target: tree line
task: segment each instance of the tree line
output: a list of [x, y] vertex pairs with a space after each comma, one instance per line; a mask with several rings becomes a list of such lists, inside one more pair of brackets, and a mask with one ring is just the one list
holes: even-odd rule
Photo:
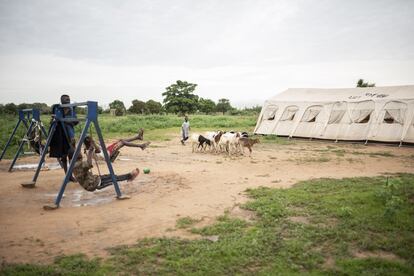
[[[144, 101], [137, 99], [133, 100], [130, 107], [126, 109], [124, 102], [118, 99], [113, 101], [109, 104], [109, 108], [105, 109], [99, 107], [98, 113], [109, 113], [114, 110], [115, 115], [119, 116], [127, 113], [134, 114], [180, 114], [178, 115], [199, 113], [210, 114], [218, 112], [223, 114], [227, 113], [231, 115], [239, 115], [255, 113], [259, 113], [261, 109], [260, 105], [251, 108], [237, 109], [232, 106], [229, 99], [219, 99], [217, 103], [210, 99], [200, 97], [194, 93], [197, 85], [186, 81], [178, 80], [166, 88], [162, 94], [163, 98], [163, 103], [153, 100]], [[4, 105], [0, 103], [0, 114], [17, 114], [19, 109], [38, 108], [42, 114], [51, 114], [51, 107], [44, 103], [37, 103], [29, 104], [25, 103], [19, 104], [9, 103]], [[77, 107], [77, 114], [85, 114], [85, 108]]]
[[[231, 115], [238, 115], [252, 113], [260, 113], [261, 107], [257, 106], [240, 110], [233, 107], [228, 99], [223, 98], [219, 99], [217, 103], [210, 99], [199, 97], [195, 92], [197, 85], [186, 81], [177, 80], [176, 82], [165, 88], [165, 90], [162, 94], [163, 98], [163, 104], [154, 100], [143, 101], [136, 99], [132, 101], [132, 105], [127, 109], [121, 100], [115, 100], [109, 104], [109, 109], [105, 110], [99, 107], [98, 113], [109, 113], [112, 108], [115, 112], [115, 115], [123, 115], [127, 113], [136, 114], [185, 114], [201, 113], [210, 114], [218, 112], [223, 114], [228, 113]], [[30, 104], [24, 103], [17, 105], [13, 103], [4, 104], [0, 104], [0, 114], [16, 114], [19, 109], [33, 108], [37, 108], [44, 114], [51, 114], [51, 107], [44, 103], [36, 103]], [[364, 82], [364, 79], [358, 79], [356, 87], [375, 87], [375, 83]], [[80, 108], [76, 111], [81, 114], [85, 112], [85, 109]]]

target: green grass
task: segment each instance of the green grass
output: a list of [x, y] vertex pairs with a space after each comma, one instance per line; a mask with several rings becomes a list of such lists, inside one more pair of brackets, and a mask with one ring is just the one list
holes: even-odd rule
[[[184, 224], [188, 231], [207, 237], [213, 235], [220, 237], [216, 241], [205, 239], [188, 240], [177, 238], [160, 238], [144, 239], [131, 246], [121, 246], [110, 250], [111, 256], [105, 260], [93, 259], [89, 260], [81, 255], [60, 258], [50, 265], [5, 265], [0, 274], [5, 275], [190, 275], [301, 275], [305, 274], [318, 275], [414, 275], [414, 174], [399, 174], [388, 177], [332, 179], [317, 179], [301, 182], [288, 189], [257, 188], [246, 191], [251, 200], [241, 207], [256, 213], [256, 219], [249, 222], [226, 213], [218, 218], [215, 224], [204, 227], [187, 229], [193, 222], [192, 218], [179, 219], [176, 224]], [[370, 257], [360, 258], [354, 254], [358, 252], [371, 252]], [[386, 252], [394, 255], [392, 259], [383, 258], [378, 252]], [[304, 222], [294, 222], [291, 217], [305, 217]]]
[[366, 152], [352, 151], [351, 154], [358, 155], [367, 155], [371, 157], [376, 157], [380, 156], [385, 157], [395, 157], [395, 155], [390, 152], [385, 151], [377, 152]]
[[184, 217], [179, 219], [178, 219], [176, 223], [176, 227], [179, 229], [182, 229], [187, 228], [193, 225], [194, 224], [199, 222], [201, 220], [190, 218], [192, 217]]
[[291, 145], [296, 143], [294, 141], [289, 139], [286, 137], [279, 137], [276, 135], [266, 135], [261, 138], [261, 142], [266, 143], [270, 143], [282, 145]]

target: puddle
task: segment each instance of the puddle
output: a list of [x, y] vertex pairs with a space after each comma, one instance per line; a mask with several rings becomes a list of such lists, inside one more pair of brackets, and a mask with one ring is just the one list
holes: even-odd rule
[[[93, 192], [89, 192], [78, 186], [76, 189], [66, 189], [61, 202], [61, 206], [79, 207], [86, 206], [95, 206], [109, 203], [116, 200], [116, 194], [115, 190], [113, 186], [109, 186], [101, 190], [97, 190]], [[139, 192], [146, 180], [143, 179], [132, 182], [127, 182], [123, 181], [119, 183], [120, 188], [123, 195], [130, 195], [139, 193]], [[58, 189], [55, 193], [49, 193], [43, 195], [46, 197], [57, 197]], [[74, 183], [75, 186], [80, 184]]]
[[[13, 169], [20, 170], [34, 170], [38, 167], [38, 163], [33, 163], [35, 164], [19, 164], [14, 166]], [[59, 163], [57, 162], [55, 163], [48, 163], [43, 165], [42, 168], [42, 169], [46, 169], [53, 170], [59, 169], [61, 168]]]

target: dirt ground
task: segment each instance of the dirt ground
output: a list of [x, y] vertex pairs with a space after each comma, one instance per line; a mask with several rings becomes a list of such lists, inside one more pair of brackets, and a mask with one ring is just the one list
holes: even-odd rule
[[[119, 174], [128, 172], [134, 168], [151, 168], [151, 173], [141, 175], [131, 183], [121, 182], [121, 190], [132, 198], [126, 200], [118, 200], [114, 199], [115, 192], [112, 187], [92, 193], [86, 192], [76, 183], [70, 183], [67, 188], [59, 210], [51, 211], [44, 211], [41, 206], [53, 202], [63, 180], [63, 171], [59, 169], [42, 171], [35, 189], [25, 189], [20, 186], [21, 182], [32, 180], [33, 170], [6, 172], [10, 161], [6, 160], [0, 161], [0, 257], [2, 262], [15, 262], [47, 263], [53, 261], [54, 257], [64, 254], [84, 253], [89, 256], [107, 257], [106, 248], [134, 243], [139, 239], [147, 237], [178, 236], [197, 238], [175, 228], [177, 219], [188, 216], [199, 219], [205, 224], [213, 222], [215, 217], [228, 210], [235, 215], [243, 216], [243, 211], [236, 206], [248, 200], [244, 192], [248, 188], [263, 186], [286, 188], [301, 180], [323, 177], [340, 178], [344, 177], [373, 176], [401, 172], [414, 173], [414, 148], [385, 145], [337, 144], [332, 142], [308, 141], [295, 141], [291, 144], [256, 144], [252, 156], [229, 157], [210, 153], [192, 153], [190, 145], [182, 146], [176, 141], [153, 143], [145, 152], [135, 148], [124, 149], [114, 165], [115, 172]], [[37, 157], [28, 157], [18, 161], [19, 164], [37, 163]], [[105, 171], [105, 164], [100, 162], [101, 171]], [[46, 163], [55, 163], [55, 159], [48, 159]]]

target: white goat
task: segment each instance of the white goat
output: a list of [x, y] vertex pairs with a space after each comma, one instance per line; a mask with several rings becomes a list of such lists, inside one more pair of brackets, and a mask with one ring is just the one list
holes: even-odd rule
[[230, 156], [234, 148], [234, 153], [238, 153], [237, 152], [239, 149], [239, 143], [240, 133], [235, 133], [227, 132], [223, 134], [222, 133], [220, 140], [218, 144], [221, 151], [226, 151]]

